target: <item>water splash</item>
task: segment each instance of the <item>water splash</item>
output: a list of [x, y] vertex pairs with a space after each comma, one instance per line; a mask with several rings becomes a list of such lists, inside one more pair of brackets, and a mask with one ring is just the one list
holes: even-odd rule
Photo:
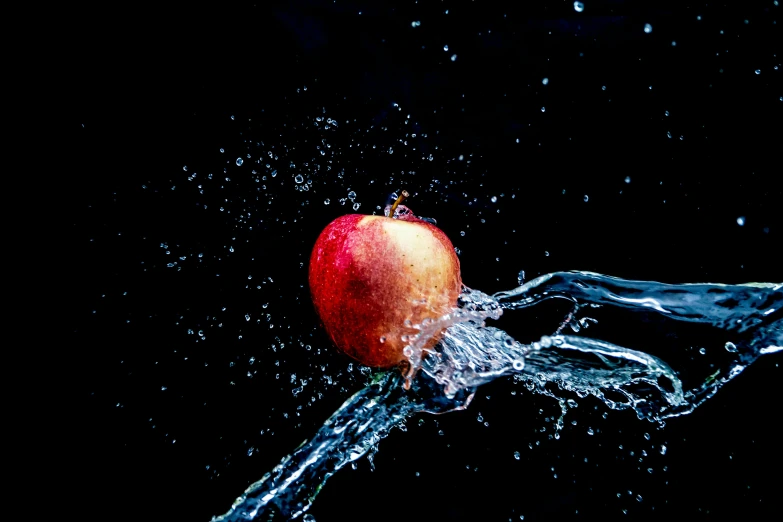
[[[760, 356], [780, 351], [783, 339], [783, 284], [751, 283], [741, 285], [697, 284], [672, 285], [645, 281], [630, 281], [588, 272], [561, 272], [544, 275], [515, 289], [490, 296], [467, 288], [460, 298], [460, 307], [443, 317], [417, 326], [419, 331], [406, 350], [411, 363], [404, 377], [395, 372], [378, 374], [371, 384], [351, 397], [324, 424], [317, 434], [246, 490], [227, 513], [213, 521], [233, 521], [301, 517], [330, 476], [374, 448], [389, 431], [417, 412], [443, 413], [468, 407], [477, 386], [508, 374], [524, 380], [528, 390], [555, 398], [563, 413], [556, 426], [561, 427], [568, 397], [595, 396], [611, 409], [633, 409], [638, 417], [663, 424], [665, 419], [690, 413]], [[720, 351], [699, 349], [700, 357], [678, 353], [665, 343], [651, 346], [640, 333], [634, 337], [644, 349], [626, 347], [603, 340], [561, 333], [568, 327], [576, 334], [596, 319], [579, 316], [587, 309], [591, 314], [602, 308], [611, 310], [607, 320], [620, 319], [623, 311], [639, 316], [643, 326], [651, 312], [664, 320], [667, 331], [676, 331], [687, 341], [694, 337], [706, 344], [722, 342]], [[555, 332], [528, 344], [520, 343], [503, 330], [485, 325], [487, 319], [499, 319], [504, 312], [533, 306], [550, 299], [566, 299], [575, 306]], [[448, 328], [435, 351], [424, 350], [425, 342], [444, 328]], [[687, 324], [698, 326], [695, 332], [684, 331]]]
[[[639, 417], [657, 421], [689, 413], [717, 392], [724, 384], [738, 375], [761, 355], [780, 351], [783, 341], [783, 283], [750, 283], [738, 285], [706, 284], [690, 284], [674, 285], [643, 281], [631, 281], [588, 272], [561, 272], [542, 276], [511, 291], [494, 295], [503, 309], [519, 309], [535, 305], [549, 299], [566, 299], [574, 303], [576, 309], [564, 322], [578, 332], [582, 323], [576, 319], [580, 311], [600, 307], [629, 310], [634, 315], [654, 313], [664, 319], [659, 328], [667, 333], [676, 332], [683, 341], [679, 342], [663, 335], [659, 346], [647, 346], [639, 351], [584, 337], [556, 336], [551, 339], [556, 350], [535, 350], [528, 359], [528, 366], [538, 366], [548, 382], [556, 382], [564, 388], [582, 389], [596, 396], [613, 409], [633, 408]], [[599, 360], [588, 366], [570, 360], [577, 353], [595, 355]], [[688, 342], [699, 343], [698, 357], [686, 352], [681, 345]], [[619, 402], [610, 398], [606, 391], [617, 392], [626, 399]], [[708, 357], [706, 347], [712, 346]], [[564, 369], [574, 370], [565, 375]]]

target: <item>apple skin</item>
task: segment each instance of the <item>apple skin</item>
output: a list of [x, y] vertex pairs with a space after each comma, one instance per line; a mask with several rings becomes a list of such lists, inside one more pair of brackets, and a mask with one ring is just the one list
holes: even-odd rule
[[[309, 284], [313, 303], [326, 331], [338, 349], [366, 366], [388, 368], [407, 360], [402, 351], [408, 343], [402, 336], [414, 335], [419, 331], [406, 325], [419, 324], [426, 318], [436, 319], [451, 311], [456, 305], [462, 286], [459, 261], [452, 244], [444, 232], [432, 224], [408, 214], [395, 218], [355, 214], [348, 214], [335, 219], [320, 234], [312, 251], [309, 267]], [[436, 334], [423, 348], [431, 348], [439, 340]]]

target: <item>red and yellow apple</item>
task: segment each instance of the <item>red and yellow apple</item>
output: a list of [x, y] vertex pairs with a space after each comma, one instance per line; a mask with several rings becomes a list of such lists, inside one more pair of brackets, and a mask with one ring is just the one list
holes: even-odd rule
[[[429, 318], [436, 319], [450, 312], [456, 305], [462, 286], [459, 261], [451, 242], [442, 230], [430, 223], [415, 217], [412, 213], [400, 213], [399, 217], [352, 214], [341, 216], [327, 225], [318, 238], [312, 251], [309, 267], [309, 284], [313, 303], [326, 331], [338, 349], [364, 365], [387, 368], [395, 366], [406, 360], [403, 350], [417, 330], [412, 327]], [[432, 348], [438, 340], [437, 334], [424, 345], [424, 349]], [[390, 212], [392, 216], [397, 205], [399, 198]]]

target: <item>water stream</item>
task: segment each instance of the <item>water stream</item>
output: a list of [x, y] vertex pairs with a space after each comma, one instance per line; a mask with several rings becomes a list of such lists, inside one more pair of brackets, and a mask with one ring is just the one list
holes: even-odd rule
[[[421, 331], [406, 350], [412, 365], [405, 376], [396, 371], [377, 374], [370, 385], [353, 395], [327, 420], [311, 440], [306, 441], [263, 478], [251, 485], [235, 502], [228, 512], [212, 521], [293, 519], [304, 515], [329, 477], [346, 465], [372, 451], [389, 431], [417, 412], [441, 413], [467, 408], [478, 386], [506, 375], [523, 380], [529, 391], [549, 396], [560, 403], [563, 414], [557, 424], [561, 427], [567, 401], [593, 395], [611, 409], [632, 409], [640, 419], [663, 424], [666, 419], [690, 413], [762, 355], [780, 351], [783, 344], [783, 283], [715, 284], [663, 284], [658, 282], [625, 280], [589, 272], [561, 272], [544, 275], [512, 290], [490, 296], [467, 288], [461, 297], [459, 308], [439, 319], [417, 327]], [[551, 299], [566, 299], [574, 306], [553, 333], [530, 342], [520, 342], [501, 329], [486, 325], [487, 320], [499, 319], [503, 314], [534, 306]], [[612, 333], [613, 323], [621, 323], [630, 346], [584, 336], [587, 328], [598, 321]], [[431, 336], [446, 327], [446, 332], [435, 353], [420, 350]], [[659, 339], [646, 330], [664, 331]], [[632, 329], [626, 322], [635, 318]]]

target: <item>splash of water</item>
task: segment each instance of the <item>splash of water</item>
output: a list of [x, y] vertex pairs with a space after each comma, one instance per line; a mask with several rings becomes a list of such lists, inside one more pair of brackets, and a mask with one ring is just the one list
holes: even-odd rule
[[[233, 521], [299, 517], [305, 513], [329, 477], [377, 446], [390, 430], [417, 412], [443, 413], [468, 407], [477, 386], [508, 374], [524, 380], [528, 390], [558, 399], [564, 416], [569, 395], [599, 397], [610, 409], [633, 409], [639, 418], [662, 423], [665, 419], [690, 413], [762, 355], [780, 351], [783, 338], [783, 284], [755, 283], [740, 285], [700, 284], [673, 285], [643, 281], [630, 281], [588, 272], [560, 272], [541, 276], [515, 289], [490, 296], [474, 290], [466, 290], [460, 298], [460, 307], [442, 318], [418, 326], [419, 331], [406, 350], [411, 364], [404, 378], [395, 372], [378, 375], [373, 383], [350, 398], [324, 424], [318, 433], [243, 493], [228, 512], [213, 521]], [[635, 349], [588, 337], [562, 334], [567, 327], [577, 333], [596, 320], [579, 314], [610, 308], [610, 320], [625, 311], [647, 320], [650, 312], [664, 319], [667, 331], [683, 332], [682, 323], [709, 328], [709, 332], [699, 329], [689, 334], [704, 344], [722, 342], [721, 351], [699, 349], [700, 358], [675, 352], [666, 343]], [[499, 319], [503, 312], [526, 308], [550, 299], [567, 299], [575, 307], [553, 334], [524, 345], [500, 329], [485, 325], [486, 319]], [[436, 351], [424, 351], [425, 342], [446, 327], [446, 331]]]

